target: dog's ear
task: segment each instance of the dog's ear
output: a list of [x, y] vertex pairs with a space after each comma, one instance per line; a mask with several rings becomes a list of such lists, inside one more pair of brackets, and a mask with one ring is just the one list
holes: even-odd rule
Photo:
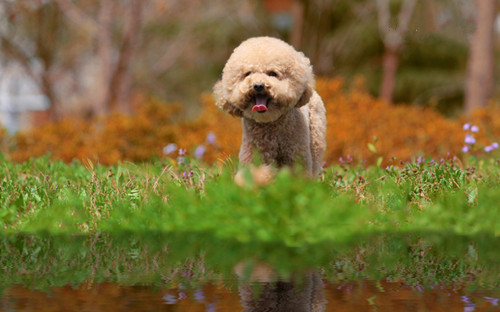
[[297, 108], [298, 108], [307, 104], [312, 96], [313, 94], [313, 87], [309, 84], [307, 84], [307, 85], [299, 100], [295, 106]]
[[239, 109], [231, 104], [229, 102], [226, 98], [223, 93], [222, 82], [220, 79], [214, 86], [213, 91], [216, 106], [221, 110], [233, 116], [237, 117], [241, 117], [243, 116], [243, 112]]
[[303, 52], [297, 52], [299, 61], [298, 62], [300, 71], [302, 74], [304, 79], [305, 88], [300, 98], [295, 107], [298, 108], [307, 104], [310, 100], [313, 95], [315, 82], [312, 66], [309, 58], [305, 56]]

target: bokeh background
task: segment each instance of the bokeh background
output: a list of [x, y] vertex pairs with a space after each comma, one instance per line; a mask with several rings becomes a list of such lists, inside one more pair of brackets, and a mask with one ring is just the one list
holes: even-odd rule
[[[146, 161], [160, 157], [176, 158], [186, 154], [211, 162], [237, 155], [241, 133], [239, 121], [216, 111], [210, 92], [233, 48], [248, 37], [266, 35], [284, 39], [310, 58], [317, 76], [317, 88], [327, 107], [329, 124], [326, 163], [345, 161], [387, 162], [412, 159], [419, 156], [446, 157], [498, 153], [492, 147], [500, 138], [499, 84], [494, 75], [500, 70], [498, 40], [500, 25], [496, 0], [170, 0], [0, 0], [0, 148], [4, 156], [17, 162], [46, 154], [65, 161], [90, 159], [107, 165], [121, 161]], [[466, 122], [480, 129], [473, 133], [462, 128]], [[474, 143], [464, 141], [465, 135], [474, 136]]]

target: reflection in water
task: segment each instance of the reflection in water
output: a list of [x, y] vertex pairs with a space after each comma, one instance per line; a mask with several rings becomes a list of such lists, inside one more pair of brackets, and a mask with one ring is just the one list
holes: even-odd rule
[[[260, 263], [252, 267], [247, 271], [243, 263], [240, 262], [235, 266], [234, 270], [239, 279], [239, 293], [244, 312], [264, 311], [275, 312], [319, 312], [325, 310], [325, 302], [323, 290], [323, 283], [319, 273], [316, 271], [312, 271], [302, 274], [296, 274], [292, 277], [288, 279], [280, 279], [270, 267], [264, 263]], [[245, 277], [246, 272], [249, 276]]]
[[243, 311], [248, 312], [260, 311], [279, 312], [316, 312], [325, 311], [325, 302], [321, 279], [317, 273], [312, 273], [302, 278], [300, 285], [290, 281], [284, 281], [266, 282], [262, 283], [255, 289], [252, 284], [246, 284], [240, 285], [239, 289], [242, 305], [244, 307]]
[[[206, 233], [175, 233], [167, 234], [148, 232], [140, 236], [136, 234], [99, 234], [83, 236], [49, 236], [25, 234], [0, 236], [0, 311], [188, 311], [376, 311], [500, 311], [499, 302], [500, 290], [496, 290], [500, 274], [498, 248], [500, 239], [487, 233], [466, 237], [443, 233], [411, 233], [403, 235], [380, 234], [357, 240], [357, 245], [342, 245], [326, 242], [301, 248], [291, 248], [279, 243], [243, 243], [228, 239], [221, 240]], [[262, 264], [249, 269], [240, 263], [242, 258], [268, 263], [290, 278], [278, 278], [272, 269]], [[300, 274], [291, 274], [310, 267], [322, 268]], [[478, 287], [484, 291], [468, 292], [466, 287]], [[120, 281], [121, 285], [108, 283], [101, 281]], [[70, 284], [78, 287], [53, 287]], [[44, 291], [28, 290], [41, 287]], [[122, 286], [139, 284], [152, 286]], [[329, 283], [328, 280], [345, 281]]]
[[230, 311], [354, 311], [464, 311], [500, 311], [499, 299], [492, 294], [496, 291], [468, 292], [463, 290], [443, 287], [422, 288], [384, 281], [371, 282], [365, 281], [358, 282], [330, 283], [321, 280], [317, 273], [308, 274], [307, 279], [300, 282], [271, 281], [238, 285], [237, 288], [229, 286], [225, 282], [219, 281], [190, 289], [182, 287], [167, 289], [143, 286], [124, 286], [108, 283], [89, 285], [81, 285], [76, 288], [68, 287], [56, 287], [46, 291], [29, 290], [21, 286], [15, 286], [1, 292], [0, 301], [0, 312], [35, 311], [39, 312], [52, 311], [74, 312], [79, 311], [109, 312], [114, 311], [120, 312], [151, 311], [215, 312]]

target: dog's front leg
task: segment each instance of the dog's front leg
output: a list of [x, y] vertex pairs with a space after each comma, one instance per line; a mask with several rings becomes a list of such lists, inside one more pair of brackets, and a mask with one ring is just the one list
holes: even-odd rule
[[252, 146], [248, 143], [250, 142], [245, 142], [245, 140], [242, 140], [242, 143], [240, 149], [239, 158], [239, 162], [242, 164], [251, 164], [253, 160], [253, 151]]
[[[247, 165], [251, 164], [253, 160], [252, 153], [253, 153], [251, 145], [248, 139], [248, 137], [246, 133], [245, 127], [243, 127], [242, 141], [239, 154], [239, 158], [240, 166], [243, 165]], [[243, 186], [244, 186], [245, 182], [243, 175], [243, 171], [241, 167], [234, 178], [234, 180], [238, 185]]]
[[242, 141], [239, 154], [239, 162], [242, 164], [251, 164], [253, 161], [253, 148], [250, 142], [245, 123], [243, 119], [242, 120]]

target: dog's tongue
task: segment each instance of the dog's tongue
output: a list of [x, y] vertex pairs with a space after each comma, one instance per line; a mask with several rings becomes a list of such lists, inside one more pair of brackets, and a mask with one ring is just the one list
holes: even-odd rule
[[267, 96], [265, 95], [257, 95], [256, 98], [256, 104], [253, 106], [252, 111], [263, 112], [268, 110], [267, 105]]

